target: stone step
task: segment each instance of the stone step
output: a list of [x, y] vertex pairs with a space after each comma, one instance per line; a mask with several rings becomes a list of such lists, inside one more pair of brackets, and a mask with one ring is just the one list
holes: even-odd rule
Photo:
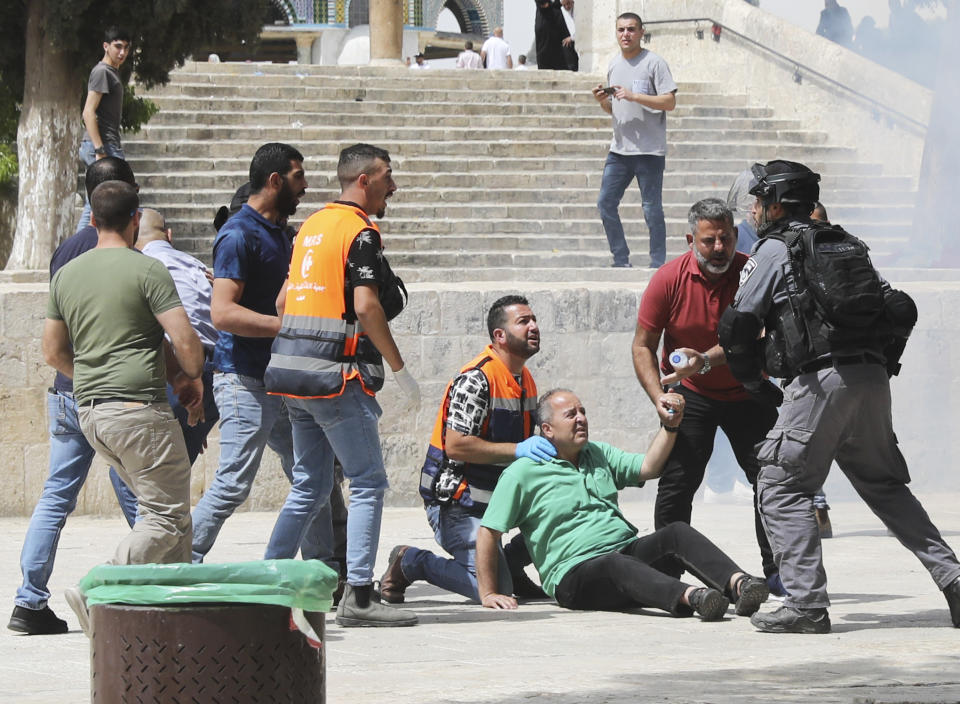
[[[262, 142], [282, 137], [296, 143], [361, 141], [378, 144], [391, 140], [426, 142], [550, 142], [567, 143], [593, 136], [596, 142], [607, 144], [609, 126], [600, 126], [571, 128], [562, 138], [557, 136], [557, 129], [548, 127], [490, 126], [456, 127], [392, 126], [317, 126], [302, 124], [298, 126], [283, 127], [264, 125], [253, 128], [243, 128], [244, 139]], [[669, 134], [670, 143], [675, 144], [715, 142], [721, 140], [750, 143], [775, 142], [779, 144], [806, 145], [821, 145], [826, 143], [828, 135], [824, 133], [804, 131], [732, 129], [672, 129]], [[202, 125], [150, 126], [132, 141], [157, 140], [169, 143], [212, 140], [219, 141], [234, 139], [237, 134], [237, 125]]]
[[[536, 204], [595, 204], [598, 194], [601, 175], [597, 174], [588, 188], [562, 186], [551, 177], [550, 188], [544, 188], [542, 182], [536, 187], [499, 188], [485, 185], [495, 179], [481, 181], [475, 180], [466, 187], [414, 187], [407, 183], [405, 178], [398, 177], [400, 188], [391, 199], [390, 210], [396, 205], [423, 204], [444, 207], [449, 204], [470, 203], [481, 206], [513, 203]], [[832, 204], [828, 212], [847, 205], [864, 206], [868, 204], [888, 206], [912, 206], [914, 198], [911, 192], [863, 190], [859, 191], [822, 189], [821, 202]], [[662, 189], [664, 204], [690, 204], [704, 197], [726, 197], [726, 193], [705, 186], [666, 187]], [[238, 179], [230, 181], [219, 179], [224, 187], [211, 188], [200, 186], [191, 188], [191, 198], [196, 206], [206, 204], [216, 207], [229, 203], [235, 190], [233, 183], [243, 183]], [[301, 207], [313, 207], [336, 199], [340, 192], [334, 178], [312, 177], [308, 176], [309, 189]], [[174, 202], [182, 192], [182, 187], [163, 188], [140, 176], [141, 194], [155, 202]], [[639, 188], [630, 188], [624, 194], [623, 203], [639, 203], [641, 196]]]
[[[465, 73], [454, 69], [431, 69], [429, 73], [419, 73], [385, 67], [364, 67], [301, 65], [289, 67], [279, 64], [248, 64], [237, 62], [219, 65], [229, 70], [204, 70], [209, 64], [200, 63], [185, 67], [171, 73], [171, 84], [209, 84], [242, 86], [271, 84], [284, 85], [324, 85], [335, 79], [359, 85], [396, 85], [398, 77], [407, 85], [426, 86], [435, 85], [440, 80], [458, 85], [467, 83], [463, 77], [469, 76], [469, 87], [475, 90], [499, 90], [504, 84], [512, 83], [524, 86], [545, 86], [556, 89], [573, 90], [585, 84], [589, 87], [596, 85], [599, 75], [579, 73], [538, 71], [522, 72], [509, 71]], [[684, 93], [718, 89], [722, 85], [717, 82], [678, 81], [678, 91]]]
[[[403, 101], [384, 101], [369, 99], [362, 101], [349, 101], [293, 100], [274, 98], [232, 96], [224, 98], [181, 96], [162, 96], [150, 94], [150, 98], [163, 110], [179, 110], [192, 113], [230, 111], [261, 112], [286, 112], [290, 114], [324, 112], [334, 106], [342, 114], [391, 116], [414, 114], [426, 119], [433, 115], [512, 114], [540, 115], [546, 111], [568, 115], [572, 118], [604, 116], [595, 105], [587, 103], [507, 103], [462, 101], [454, 103], [425, 102], [414, 99]], [[772, 109], [756, 106], [726, 106], [700, 102], [680, 104], [670, 115], [671, 120], [687, 117], [768, 118], [774, 115]]]
[[[397, 173], [396, 179], [404, 192], [411, 188], [439, 189], [456, 188], [474, 188], [480, 183], [503, 188], [543, 188], [546, 180], [551, 189], [599, 189], [602, 178], [602, 170], [583, 171], [551, 171], [548, 179], [541, 173], [525, 171], [463, 173], [459, 172], [428, 173], [419, 171]], [[172, 189], [202, 190], [215, 185], [228, 190], [231, 185], [244, 183], [248, 177], [248, 169], [239, 169], [239, 159], [236, 169], [217, 169], [215, 184], [211, 182], [210, 171], [183, 171], [159, 172], [147, 170], [152, 164], [145, 162], [134, 165], [141, 188], [151, 192]], [[833, 177], [824, 174], [821, 184], [822, 189], [833, 194], [834, 201], [841, 185], [849, 194], [847, 200], [869, 196], [911, 199], [911, 180], [904, 177], [873, 175]], [[699, 172], [675, 173], [670, 168], [672, 162], [668, 162], [668, 169], [664, 176], [664, 189], [689, 188], [719, 190], [725, 192], [735, 175]], [[331, 158], [326, 166], [330, 171], [316, 170], [315, 159], [310, 159], [306, 167], [310, 191], [337, 190], [338, 183], [332, 170], [336, 166]]]
[[[479, 175], [518, 172], [533, 174], [541, 178], [544, 173], [572, 172], [592, 174], [602, 173], [604, 154], [583, 156], [569, 155], [557, 156], [547, 159], [518, 156], [506, 157], [472, 156], [468, 161], [459, 161], [438, 171], [436, 159], [417, 155], [393, 154], [392, 163], [396, 174], [428, 174], [439, 177], [449, 169], [456, 169], [455, 173]], [[128, 160], [137, 175], [151, 173], [175, 174], [183, 172], [215, 171], [218, 179], [221, 172], [236, 172], [244, 174], [242, 183], [246, 177], [255, 148], [248, 152], [202, 159], [197, 159], [187, 155], [140, 156], [134, 148], [127, 151]], [[713, 175], [721, 184], [730, 184], [739, 172], [767, 155], [759, 151], [747, 159], [737, 158], [693, 156], [684, 157], [672, 154], [667, 158], [665, 178], [675, 174], [696, 178]], [[912, 178], [884, 176], [880, 164], [852, 160], [849, 154], [838, 157], [827, 153], [804, 163], [823, 176], [825, 184], [828, 179], [869, 178], [898, 178], [912, 184]], [[332, 174], [336, 168], [337, 154], [316, 154], [308, 158], [308, 175], [322, 173]]]
[[[563, 223], [568, 220], [583, 220], [598, 217], [595, 203], [501, 203], [459, 204], [405, 203], [392, 199], [387, 208], [388, 218], [416, 218], [427, 221], [437, 221], [447, 219], [474, 219], [479, 220], [502, 219], [535, 219], [554, 224], [563, 232]], [[869, 218], [889, 218], [898, 222], [910, 222], [913, 205], [852, 205], [838, 204], [829, 206], [831, 219], [839, 223], [864, 221]], [[174, 220], [212, 220], [213, 213], [224, 201], [208, 203], [185, 203], [144, 197], [144, 205], [158, 209], [167, 217]], [[640, 203], [624, 203], [620, 206], [620, 216], [625, 221], [642, 220], [643, 212]], [[666, 203], [664, 209], [666, 217], [682, 220], [686, 217], [690, 203]], [[324, 201], [307, 200], [301, 203], [299, 213], [310, 213], [322, 207]]]
[[[559, 91], [547, 88], [539, 90], [534, 87], [520, 91], [477, 90], [468, 86], [461, 88], [440, 87], [434, 82], [425, 87], [405, 87], [398, 83], [369, 87], [348, 85], [343, 82], [330, 82], [316, 87], [299, 85], [281, 86], [271, 85], [243, 87], [208, 84], [169, 84], [151, 89], [150, 94], [158, 97], [181, 96], [234, 98], [239, 92], [248, 92], [258, 99], [269, 99], [325, 101], [348, 101], [363, 102], [369, 99], [384, 102], [418, 100], [423, 103], [438, 102], [466, 102], [500, 104], [520, 103], [527, 104], [556, 104]], [[732, 107], [747, 106], [747, 94], [715, 93], [696, 93], [694, 103]], [[587, 83], [582, 90], [564, 92], [564, 104], [578, 103], [599, 109]]]
[[[571, 130], [594, 128], [610, 130], [610, 117], [600, 113], [574, 116], [567, 114], [505, 114], [498, 111], [482, 115], [451, 114], [431, 115], [428, 123], [434, 128], [445, 128], [482, 126], [487, 128], [496, 126], [533, 127]], [[751, 130], [772, 131], [785, 130], [804, 131], [802, 121], [769, 118], [680, 116], [676, 118], [671, 114], [670, 127], [671, 131], [698, 130]], [[196, 111], [173, 109], [163, 109], [152, 118], [145, 130], [171, 126], [194, 129], [210, 126], [246, 125], [250, 119], [248, 113], [239, 110], [225, 111]], [[334, 126], [356, 126], [356, 116], [342, 112], [318, 111], [257, 111], [257, 124], [264, 127], [288, 127], [294, 124]], [[398, 127], [423, 127], [424, 114], [412, 112], [408, 114], [390, 114], [390, 123]]]
[[[599, 139], [591, 140], [541, 141], [540, 140], [508, 141], [478, 144], [470, 141], [405, 141], [385, 138], [377, 144], [397, 156], [429, 156], [434, 158], [471, 157], [479, 151], [486, 157], [522, 157], [589, 156], [606, 157], [608, 143]], [[285, 139], [294, 144], [308, 158], [313, 154], [337, 153], [337, 145], [309, 140], [299, 140], [291, 132], [263, 130], [261, 141], [237, 140], [191, 140], [171, 142], [146, 141], [139, 139], [126, 140], [123, 147], [132, 158], [150, 158], [187, 153], [198, 159], [217, 158], [227, 156], [250, 158], [261, 142], [273, 139]], [[788, 144], [772, 141], [747, 144], [719, 142], [684, 142], [671, 145], [668, 154], [678, 158], [715, 157], [731, 159], [737, 158], [748, 164], [759, 154], [775, 154], [780, 158], [806, 162], [827, 158], [851, 160], [856, 154], [852, 148], [818, 144]]]

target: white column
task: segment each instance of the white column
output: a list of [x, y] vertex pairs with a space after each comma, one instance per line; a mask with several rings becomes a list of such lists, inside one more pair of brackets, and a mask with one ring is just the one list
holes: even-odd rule
[[369, 13], [370, 23], [370, 65], [402, 65], [403, 0], [371, 0]]

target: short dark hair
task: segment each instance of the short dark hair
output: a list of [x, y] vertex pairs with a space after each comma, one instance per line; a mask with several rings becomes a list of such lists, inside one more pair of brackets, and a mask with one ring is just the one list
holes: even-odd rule
[[251, 162], [249, 171], [250, 193], [255, 194], [260, 192], [266, 184], [271, 174], [275, 172], [284, 177], [292, 168], [291, 161], [303, 162], [303, 156], [298, 150], [287, 144], [274, 142], [262, 145], [255, 154]]
[[624, 19], [635, 20], [640, 28], [643, 24], [641, 17], [637, 14], [633, 12], [625, 12], [617, 17], [617, 21], [618, 20]]
[[389, 165], [390, 161], [389, 153], [384, 149], [364, 143], [358, 143], [342, 150], [340, 154], [337, 169], [337, 175], [340, 185], [344, 188], [358, 179], [361, 174], [372, 172], [376, 160], [380, 159]]
[[465, 42], [465, 49], [468, 50], [472, 50], [473, 48], [473, 43], [470, 39]]
[[131, 42], [131, 35], [128, 31], [112, 26], [104, 30], [103, 41], [106, 43], [111, 43], [118, 40], [122, 41]]
[[506, 317], [505, 308], [515, 305], [525, 305], [529, 306], [529, 302], [525, 297], [518, 295], [507, 295], [496, 300], [488, 311], [487, 322], [488, 333], [492, 342], [494, 330], [503, 327], [506, 321]]
[[91, 196], [91, 208], [99, 230], [106, 230], [114, 232], [121, 232], [125, 230], [136, 213], [139, 207], [139, 199], [136, 189], [128, 183], [116, 180], [103, 182], [95, 188]]
[[137, 184], [131, 168], [125, 160], [112, 156], [108, 156], [97, 160], [88, 166], [85, 175], [85, 189], [89, 200], [95, 188], [103, 182], [116, 180], [128, 183], [136, 188]]
[[824, 206], [820, 201], [816, 201], [812, 209], [810, 215], [812, 219], [814, 213], [819, 209], [823, 215], [822, 220], [829, 222], [829, 218], [826, 210]]

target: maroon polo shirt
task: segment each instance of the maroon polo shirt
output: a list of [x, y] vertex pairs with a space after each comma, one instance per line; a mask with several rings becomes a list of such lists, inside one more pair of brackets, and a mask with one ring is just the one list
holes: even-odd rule
[[[673, 369], [668, 360], [669, 353], [678, 347], [687, 347], [704, 352], [718, 344], [718, 323], [723, 311], [732, 303], [739, 284], [739, 273], [748, 259], [747, 255], [737, 252], [727, 272], [715, 283], [710, 282], [702, 273], [692, 250], [658, 268], [642, 295], [637, 322], [650, 333], [663, 333], [663, 349], [661, 368], [664, 374], [671, 373]], [[684, 386], [711, 399], [726, 401], [739, 401], [751, 398], [749, 394], [733, 376], [727, 365], [720, 365], [705, 375], [696, 374], [681, 381]]]

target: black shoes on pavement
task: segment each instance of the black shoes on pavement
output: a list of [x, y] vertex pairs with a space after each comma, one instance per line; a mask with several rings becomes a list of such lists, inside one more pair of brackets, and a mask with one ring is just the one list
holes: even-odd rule
[[765, 579], [748, 575], [744, 575], [737, 581], [735, 595], [735, 613], [739, 616], [751, 616], [759, 610], [761, 604], [767, 600], [770, 594], [770, 590]]
[[767, 613], [755, 613], [751, 618], [751, 622], [759, 631], [773, 633], [825, 634], [831, 632], [831, 622], [826, 608], [817, 608], [803, 609], [786, 606], [782, 606], [774, 611]]
[[688, 599], [691, 608], [698, 613], [703, 621], [718, 621], [722, 619], [726, 613], [730, 603], [728, 599], [720, 592], [714, 589], [705, 587], [695, 589], [690, 594]]
[[7, 627], [11, 630], [31, 635], [43, 635], [62, 634], [68, 632], [68, 626], [66, 621], [57, 617], [50, 607], [45, 605], [43, 609], [35, 610], [19, 606], [15, 606]]

